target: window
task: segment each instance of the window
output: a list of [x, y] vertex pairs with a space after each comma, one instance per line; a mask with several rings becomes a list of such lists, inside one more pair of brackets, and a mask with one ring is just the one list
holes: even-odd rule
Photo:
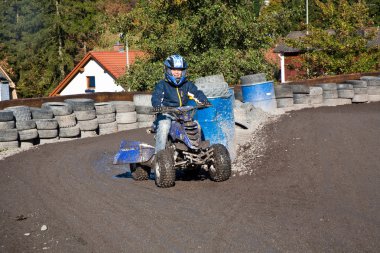
[[95, 89], [95, 76], [87, 76], [87, 88], [90, 89]]

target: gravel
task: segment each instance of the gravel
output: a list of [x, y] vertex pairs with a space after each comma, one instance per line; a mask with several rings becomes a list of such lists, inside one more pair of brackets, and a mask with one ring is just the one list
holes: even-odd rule
[[235, 126], [235, 142], [237, 146], [237, 155], [232, 164], [232, 176], [252, 175], [255, 171], [255, 168], [250, 168], [247, 164], [252, 162], [252, 159], [256, 159], [260, 157], [264, 154], [266, 147], [266, 138], [262, 130], [267, 124], [274, 122], [278, 119], [280, 115], [284, 114], [285, 110], [276, 110], [270, 113], [264, 111], [259, 108], [256, 108], [252, 105], [248, 103], [242, 103], [235, 100], [235, 107], [234, 109], [235, 115], [239, 117], [234, 119], [241, 122], [249, 129], [242, 129]]

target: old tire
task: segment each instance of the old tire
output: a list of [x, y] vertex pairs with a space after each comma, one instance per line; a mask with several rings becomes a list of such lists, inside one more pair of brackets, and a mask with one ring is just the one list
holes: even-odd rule
[[311, 105], [322, 104], [323, 102], [323, 96], [321, 95], [311, 95], [309, 96], [310, 102]]
[[0, 121], [0, 130], [12, 129], [15, 128], [15, 121], [11, 120], [12, 121]]
[[150, 175], [151, 170], [150, 167], [141, 165], [142, 164], [131, 164], [130, 167], [131, 174], [133, 179], [137, 181], [139, 181], [148, 180]]
[[31, 108], [32, 119], [52, 119], [54, 116], [52, 111], [47, 109], [35, 108]]
[[149, 106], [136, 106], [136, 113], [139, 114], [152, 114], [153, 116], [154, 112], [152, 111], [153, 107]]
[[36, 122], [36, 126], [38, 130], [50, 130], [57, 129], [58, 127], [58, 123], [56, 119], [39, 119], [34, 122]]
[[118, 131], [123, 131], [135, 129], [139, 128], [139, 126], [137, 122], [133, 123], [123, 124], [119, 124], [118, 122], [117, 127]]
[[94, 118], [96, 119], [82, 121], [78, 121], [78, 123], [77, 124], [81, 131], [92, 131], [98, 129], [99, 123], [98, 124], [98, 119]]
[[336, 90], [337, 88], [337, 84], [335, 83], [325, 83], [318, 85], [324, 90], [322, 91]]
[[133, 97], [133, 102], [135, 106], [152, 106], [151, 101], [152, 95], [150, 94], [135, 94]]
[[30, 108], [27, 106], [14, 106], [10, 107], [7, 107], [3, 110], [5, 111], [9, 111], [13, 112], [14, 118], [15, 116], [16, 121], [20, 121], [31, 120], [31, 115]]
[[310, 87], [305, 85], [299, 84], [294, 84], [296, 85], [291, 85], [291, 87], [294, 95], [295, 94], [309, 94], [310, 92]]
[[54, 138], [58, 136], [58, 129], [38, 129], [37, 132], [38, 130], [38, 135], [40, 139], [49, 139]]
[[145, 114], [137, 114], [137, 122], [152, 122], [154, 121], [156, 116], [155, 115]]
[[61, 116], [55, 116], [55, 118], [60, 128], [66, 128], [75, 126], [77, 124], [75, 115], [73, 112], [72, 114]]
[[1, 110], [0, 113], [0, 122], [14, 121], [12, 120], [14, 120], [14, 116], [12, 111], [7, 111]]
[[354, 90], [352, 89], [339, 89], [338, 92], [338, 98], [348, 98], [352, 99], [354, 96]]
[[364, 80], [346, 80], [345, 82], [353, 85], [354, 88], [366, 88], [367, 86], [367, 82]]
[[310, 87], [310, 94], [308, 95], [313, 96], [318, 96], [323, 94], [323, 89], [320, 87]]
[[368, 86], [368, 95], [380, 95], [380, 86]]
[[334, 99], [338, 98], [338, 93], [337, 89], [333, 90], [324, 90], [323, 93], [323, 98], [326, 99]]
[[293, 103], [293, 98], [277, 98], [276, 100], [277, 104], [277, 108], [284, 108], [293, 106], [294, 102]]
[[368, 88], [360, 88], [354, 87], [354, 94], [357, 95], [364, 94], [368, 94]]
[[289, 85], [283, 84], [285, 85], [278, 85], [274, 86], [275, 96], [277, 98], [293, 98], [293, 92], [291, 86]]
[[18, 131], [20, 141], [30, 140], [35, 139], [38, 137], [38, 133], [37, 129], [33, 128], [35, 129], [30, 129]]
[[14, 149], [19, 147], [19, 143], [16, 139], [15, 141], [10, 141], [0, 142], [0, 152], [1, 150]]
[[80, 130], [78, 126], [76, 125], [72, 127], [60, 128], [59, 131], [59, 137], [62, 138], [67, 138], [76, 137], [80, 135]]
[[71, 105], [74, 111], [85, 111], [94, 110], [95, 108], [94, 103], [95, 103], [93, 99], [85, 98], [74, 98], [70, 99], [65, 99], [64, 102]]
[[368, 94], [355, 94], [353, 98], [352, 99], [352, 103], [363, 103], [368, 102], [369, 99]]
[[116, 133], [118, 130], [117, 122], [115, 120], [114, 122], [106, 123], [99, 124], [99, 135], [109, 134], [112, 133]]
[[116, 117], [115, 113], [110, 113], [108, 114], [103, 114], [97, 115], [98, 123], [101, 124], [111, 123], [116, 121]]
[[293, 97], [293, 103], [296, 104], [310, 104], [310, 96], [307, 94], [305, 94], [295, 93]]
[[351, 90], [353, 89], [353, 85], [348, 83], [339, 83], [341, 84], [337, 84], [337, 89], [340, 90]]
[[137, 121], [137, 115], [135, 111], [134, 112], [116, 113], [116, 122], [121, 124], [134, 123]]
[[75, 116], [78, 121], [83, 121], [92, 120], [96, 118], [96, 114], [95, 110], [87, 110], [85, 111], [74, 111]]
[[172, 153], [170, 149], [160, 150], [156, 155], [156, 160], [154, 164], [155, 178], [155, 182], [158, 187], [165, 188], [173, 187], [175, 184], [175, 178], [176, 174], [175, 173], [174, 162]]
[[101, 103], [95, 103], [95, 107], [96, 113], [97, 115], [106, 114], [115, 113], [116, 111], [115, 105], [111, 103], [105, 102]]
[[67, 115], [72, 114], [73, 110], [72, 106], [66, 103], [60, 102], [47, 102], [42, 104], [41, 108], [45, 109], [50, 110], [53, 112], [54, 116], [63, 116]]
[[16, 126], [17, 130], [21, 131], [24, 130], [32, 129], [36, 128], [36, 122], [33, 120], [27, 120], [23, 121], [16, 121]]
[[197, 88], [203, 92], [207, 97], [226, 97], [230, 95], [228, 87], [228, 84], [225, 82], [219, 82], [217, 83], [202, 83], [196, 84]]
[[[129, 112], [135, 111], [135, 106], [134, 102], [130, 101], [112, 101], [110, 102], [114, 105], [116, 113], [120, 113]], [[151, 104], [150, 100], [149, 102], [146, 102], [150, 104]], [[135, 94], [134, 96], [136, 96]], [[150, 96], [151, 98], [151, 95]]]
[[210, 83], [225, 82], [225, 80], [223, 74], [216, 74], [218, 75], [213, 75], [202, 77], [198, 77], [200, 78], [195, 79], [195, 84], [197, 85], [199, 83]]
[[18, 139], [18, 133], [17, 129], [3, 129], [5, 130], [0, 130], [0, 142], [4, 142], [15, 141]]
[[265, 82], [266, 80], [266, 74], [264, 73], [260, 73], [256, 74], [248, 75], [240, 77], [241, 84], [243, 85], [257, 83]]
[[215, 181], [216, 182], [220, 182], [228, 180], [231, 175], [231, 161], [229, 153], [227, 149], [224, 145], [220, 144], [213, 144], [211, 147], [214, 149], [213, 154], [214, 163], [210, 166], [209, 171], [211, 180]]
[[81, 131], [81, 135], [80, 133], [81, 138], [94, 137], [99, 135], [97, 133], [94, 129], [93, 131], [91, 130], [89, 131]]

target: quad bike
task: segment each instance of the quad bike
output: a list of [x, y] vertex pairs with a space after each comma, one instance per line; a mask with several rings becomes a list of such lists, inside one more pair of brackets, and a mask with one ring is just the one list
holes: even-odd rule
[[150, 145], [136, 141], [130, 141], [122, 140], [119, 151], [114, 158], [114, 164], [130, 164], [132, 177], [136, 180], [144, 180], [148, 179], [152, 168], [155, 174], [155, 182], [157, 186], [165, 188], [175, 186], [176, 170], [180, 170], [193, 172], [197, 172], [203, 169], [208, 172], [212, 181], [220, 182], [229, 179], [231, 172], [231, 161], [229, 153], [226, 147], [221, 144], [213, 144], [212, 146], [208, 140], [202, 140], [201, 124], [194, 120], [194, 115], [197, 109], [205, 108], [205, 106], [184, 106], [173, 108], [165, 107], [162, 112], [172, 115], [175, 120], [172, 121], [168, 138], [165, 150], [161, 150], [155, 154], [155, 148]]

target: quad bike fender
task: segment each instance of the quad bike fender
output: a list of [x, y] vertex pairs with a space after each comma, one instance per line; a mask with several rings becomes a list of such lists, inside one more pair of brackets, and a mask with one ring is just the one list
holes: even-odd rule
[[122, 164], [139, 163], [143, 163], [148, 161], [153, 157], [155, 152], [155, 148], [152, 146], [148, 144], [137, 141], [130, 141], [122, 140], [120, 145], [120, 149], [119, 150], [114, 157], [113, 164]]

